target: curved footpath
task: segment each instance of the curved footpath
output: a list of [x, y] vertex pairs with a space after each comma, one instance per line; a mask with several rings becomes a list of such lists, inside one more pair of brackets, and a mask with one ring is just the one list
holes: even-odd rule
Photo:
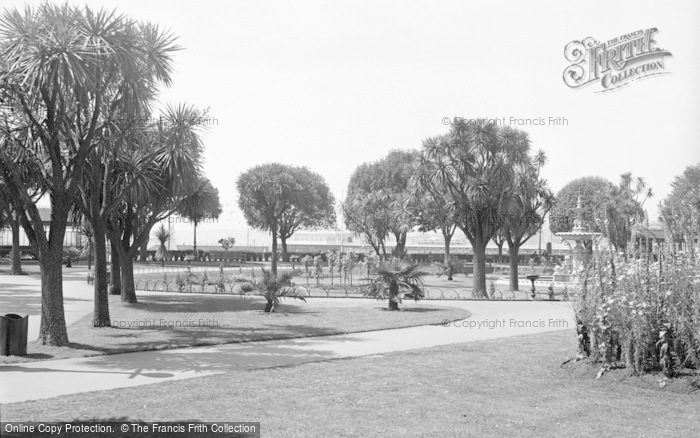
[[[569, 303], [560, 302], [456, 301], [423, 301], [425, 305], [448, 305], [467, 309], [473, 314], [471, 318], [442, 326], [425, 326], [340, 335], [244, 343], [56, 360], [17, 364], [0, 365], [0, 403], [10, 403], [49, 398], [68, 394], [135, 386], [223, 373], [283, 366], [290, 366], [311, 362], [379, 354], [435, 346], [566, 329], [575, 332], [574, 315]], [[80, 286], [77, 276], [66, 280], [72, 287], [66, 287], [66, 317], [69, 324], [92, 312], [92, 296], [89, 285]], [[15, 276], [0, 278], [2, 310], [5, 314], [8, 294], [12, 289], [25, 291], [22, 295], [23, 309], [40, 310], [37, 277], [25, 277], [17, 281]], [[38, 300], [34, 307], [28, 306], [34, 299]], [[343, 298], [324, 298], [324, 300], [343, 300]]]

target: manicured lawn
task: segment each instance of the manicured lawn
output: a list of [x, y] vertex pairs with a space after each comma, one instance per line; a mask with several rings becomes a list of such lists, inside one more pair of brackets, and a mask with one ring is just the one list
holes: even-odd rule
[[349, 299], [340, 303], [311, 298], [304, 302], [297, 300], [283, 300], [276, 313], [266, 314], [262, 312], [266, 302], [262, 298], [225, 295], [184, 294], [140, 294], [138, 304], [130, 305], [121, 303], [118, 296], [110, 296], [110, 312], [112, 328], [92, 328], [92, 315], [86, 317], [67, 328], [71, 347], [46, 347], [32, 341], [28, 346], [28, 355], [24, 357], [0, 357], [0, 363], [13, 363], [36, 360], [98, 355], [124, 352], [262, 340], [338, 334], [442, 323], [444, 319], [455, 320], [467, 318], [471, 315], [467, 310], [445, 306], [438, 307], [408, 300], [404, 301], [401, 312], [390, 312], [385, 310], [387, 303], [374, 300]]
[[138, 421], [261, 421], [264, 437], [462, 437], [471, 436], [506, 437], [692, 437], [700, 430], [700, 393], [687, 395], [640, 388], [625, 383], [585, 378], [559, 365], [575, 351], [575, 334], [565, 331], [461, 344], [351, 359], [306, 364], [298, 366], [219, 375], [123, 389], [66, 396], [40, 401], [3, 405], [2, 421], [48, 421], [128, 419]]

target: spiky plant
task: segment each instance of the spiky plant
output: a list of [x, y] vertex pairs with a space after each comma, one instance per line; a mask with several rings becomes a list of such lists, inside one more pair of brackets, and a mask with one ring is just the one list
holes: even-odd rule
[[298, 299], [306, 301], [302, 294], [305, 290], [294, 286], [291, 281], [296, 272], [284, 272], [273, 275], [271, 271], [261, 268], [262, 272], [262, 277], [242, 277], [234, 280], [234, 287], [237, 293], [244, 293], [258, 295], [263, 297], [268, 301], [264, 310], [265, 313], [271, 313], [275, 312], [280, 303], [280, 298], [287, 298]]
[[172, 235], [171, 231], [167, 229], [161, 224], [159, 228], [155, 231], [154, 236], [159, 242], [159, 244], [155, 256], [155, 258], [161, 261], [162, 268], [164, 267], [165, 261], [168, 256], [167, 242], [171, 239]]
[[388, 306], [388, 310], [399, 310], [398, 304], [402, 302], [402, 296], [411, 297], [417, 301], [424, 297], [423, 286], [423, 278], [427, 273], [420, 270], [420, 266], [407, 261], [395, 258], [390, 261], [383, 262], [375, 268], [376, 278], [369, 286], [365, 292], [365, 296], [373, 296], [379, 299], [384, 299], [388, 297], [389, 302]]

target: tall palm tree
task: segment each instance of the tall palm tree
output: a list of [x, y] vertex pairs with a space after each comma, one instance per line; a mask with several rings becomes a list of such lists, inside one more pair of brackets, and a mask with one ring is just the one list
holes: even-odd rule
[[388, 307], [389, 311], [399, 310], [398, 304], [402, 302], [402, 297], [411, 297], [417, 301], [424, 297], [423, 286], [423, 277], [428, 274], [420, 270], [420, 265], [396, 258], [389, 261], [384, 261], [375, 268], [376, 278], [370, 285], [364, 294], [367, 296], [373, 296], [381, 299], [388, 298], [389, 302]]
[[92, 270], [92, 258], [95, 246], [94, 243], [94, 233], [91, 225], [88, 221], [84, 220], [80, 226], [80, 232], [85, 238], [80, 255], [80, 257], [88, 257], [88, 270]]
[[164, 267], [165, 261], [169, 255], [167, 246], [167, 242], [171, 239], [173, 234], [170, 230], [165, 228], [162, 223], [159, 228], [155, 231], [154, 236], [159, 242], [159, 244], [155, 256], [155, 258], [161, 261], [161, 266]]
[[[61, 257], [69, 212], [78, 198], [83, 199], [95, 198], [83, 184], [86, 170], [98, 145], [117, 116], [134, 116], [130, 109], [146, 103], [160, 83], [169, 84], [174, 39], [152, 24], [140, 22], [112, 11], [92, 9], [88, 7], [43, 2], [40, 6], [5, 10], [0, 18], [0, 51], [4, 68], [0, 68], [0, 100], [12, 108], [12, 135], [20, 129], [31, 133], [27, 142], [20, 142], [10, 148], [0, 147], [0, 170], [13, 185], [17, 203], [24, 215], [22, 222], [28, 237], [38, 253], [42, 280], [42, 318], [39, 333], [40, 343], [60, 346], [68, 344], [63, 301], [63, 287]], [[39, 211], [28, 195], [34, 186], [46, 194], [51, 206], [50, 232], [46, 233]], [[109, 321], [106, 288], [102, 281], [95, 281], [95, 321], [99, 319], [99, 325], [107, 325]], [[37, 170], [28, 181], [20, 174], [28, 162], [37, 163]], [[104, 235], [100, 236], [102, 222], [91, 219], [96, 233], [95, 244], [102, 244]], [[105, 266], [101, 263], [100, 274]]]
[[179, 213], [190, 220], [193, 224], [194, 231], [193, 242], [194, 256], [199, 260], [199, 253], [197, 247], [197, 227], [200, 222], [205, 219], [213, 219], [218, 218], [222, 211], [222, 208], [219, 199], [218, 190], [213, 186], [208, 178], [200, 176], [197, 180], [195, 190], [185, 199], [180, 208]]
[[288, 271], [275, 275], [270, 271], [262, 268], [262, 272], [263, 276], [261, 278], [245, 277], [238, 278], [234, 287], [240, 292], [245, 293], [252, 293], [264, 297], [267, 301], [264, 311], [266, 313], [274, 313], [279, 306], [280, 298], [288, 298], [306, 301], [303, 295], [306, 290], [294, 286], [291, 280], [294, 276], [294, 272]]

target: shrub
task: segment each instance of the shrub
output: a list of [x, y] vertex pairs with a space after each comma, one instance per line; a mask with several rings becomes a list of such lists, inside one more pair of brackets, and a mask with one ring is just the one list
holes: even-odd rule
[[697, 261], [684, 255], [661, 254], [659, 262], [646, 257], [626, 257], [620, 254], [603, 251], [595, 254], [582, 278], [575, 307], [579, 337], [579, 354], [603, 363], [603, 369], [607, 369], [618, 361], [623, 361], [631, 375], [653, 370], [662, 370], [667, 377], [673, 377], [682, 366], [700, 371], [700, 279]]

